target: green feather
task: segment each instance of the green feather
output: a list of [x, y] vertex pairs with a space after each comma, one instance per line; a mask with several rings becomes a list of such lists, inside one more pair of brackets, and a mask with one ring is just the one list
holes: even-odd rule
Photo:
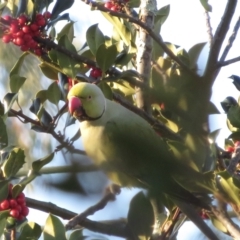
[[[177, 160], [167, 143], [162, 139], [144, 119], [117, 103], [105, 99], [102, 93], [97, 86], [86, 83], [80, 83], [73, 87], [68, 96], [69, 100], [73, 96], [80, 98], [85, 112], [89, 117], [96, 117], [102, 115], [97, 120], [81, 121], [80, 126], [82, 138], [86, 153], [99, 166], [106, 172], [112, 181], [126, 187], [139, 187], [148, 189], [158, 197], [166, 193], [179, 207], [184, 206], [181, 202], [191, 203], [202, 208], [209, 208], [208, 205], [197, 198], [174, 177], [175, 174], [179, 174], [179, 169], [184, 169], [184, 173], [189, 172], [191, 177], [195, 175], [204, 180], [204, 175]], [[195, 224], [200, 227], [203, 223], [203, 228], [207, 228], [201, 219], [195, 211]], [[209, 228], [209, 232], [204, 233], [213, 239], [217, 239]], [[87, 96], [91, 96], [90, 100], [86, 100]]]

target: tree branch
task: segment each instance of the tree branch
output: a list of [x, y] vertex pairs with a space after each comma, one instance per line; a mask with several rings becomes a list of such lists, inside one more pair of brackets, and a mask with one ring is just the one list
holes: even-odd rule
[[240, 17], [239, 17], [235, 25], [232, 33], [230, 37], [229, 38], [228, 43], [225, 48], [220, 59], [220, 62], [223, 62], [225, 60], [228, 53], [229, 52], [236, 37], [240, 26]]
[[239, 239], [240, 233], [240, 229], [229, 217], [227, 213], [223, 208], [219, 209], [218, 209], [214, 206], [212, 206], [211, 209], [212, 212], [216, 217], [226, 228], [232, 237], [236, 239]]
[[232, 158], [230, 162], [228, 168], [227, 166], [227, 170], [231, 176], [239, 180], [240, 180], [240, 173], [239, 175], [240, 167], [240, 146], [237, 146], [235, 149], [235, 151], [232, 156]]
[[217, 68], [218, 70], [218, 66], [217, 66], [219, 54], [224, 40], [230, 25], [237, 4], [237, 0], [228, 0], [223, 16], [218, 26], [214, 36], [207, 63], [204, 75], [203, 76], [205, 80], [206, 78], [206, 84], [211, 86], [213, 83], [218, 73]]
[[167, 46], [164, 42], [160, 34], [157, 35], [152, 28], [149, 27], [144, 23], [140, 20], [124, 13], [114, 11], [110, 10], [109, 9], [104, 7], [102, 3], [98, 3], [93, 1], [86, 0], [82, 0], [82, 1], [98, 10], [109, 13], [110, 15], [118, 17], [125, 19], [130, 22], [135, 24], [139, 26], [147, 32], [152, 38], [154, 40], [159, 44], [167, 55], [173, 60], [183, 69], [191, 75], [195, 77], [200, 77], [194, 72], [179, 59]]
[[86, 154], [85, 151], [83, 151], [79, 149], [77, 149], [71, 144], [67, 141], [65, 141], [63, 136], [62, 135], [55, 132], [52, 127], [47, 126], [47, 127], [42, 125], [39, 120], [35, 120], [29, 117], [22, 113], [22, 111], [17, 111], [13, 109], [10, 109], [9, 112], [9, 117], [16, 117], [20, 118], [24, 120], [23, 123], [30, 123], [37, 126], [41, 126], [44, 130], [45, 128], [45, 133], [48, 133], [52, 135], [60, 144], [56, 149], [57, 152], [63, 148], [66, 148], [69, 152], [77, 154]]
[[[98, 171], [99, 169], [96, 165], [90, 164], [92, 165], [81, 165], [77, 164], [79, 165], [69, 166], [63, 166], [49, 167], [45, 167], [41, 169], [36, 173], [39, 175], [45, 174], [66, 173], [80, 173], [87, 172]], [[27, 176], [29, 172], [29, 170], [20, 169], [16, 175], [14, 175], [18, 178], [19, 177]]]
[[[149, 85], [151, 74], [151, 63], [153, 46], [153, 42], [151, 37], [144, 29], [140, 27], [137, 32], [137, 50], [138, 48], [136, 59], [137, 72], [143, 76], [143, 82], [147, 85]], [[154, 17], [156, 10], [156, 5], [157, 5], [155, 0], [141, 0], [139, 11], [139, 15], [140, 21], [144, 23], [149, 29], [154, 29]], [[151, 106], [149, 96], [143, 89], [137, 87], [135, 88], [136, 94], [135, 93], [137, 107], [143, 110], [149, 114], [151, 114]]]
[[[125, 238], [131, 238], [131, 235], [126, 227], [126, 221], [122, 219], [118, 220], [104, 221], [98, 222], [90, 220], [86, 218], [81, 220], [81, 226], [92, 231], [110, 235], [112, 235]], [[72, 218], [78, 214], [73, 212], [72, 212], [63, 208], [61, 208], [54, 204], [50, 202], [39, 201], [34, 199], [28, 198], [26, 198], [26, 203], [28, 207], [36, 209], [47, 213], [51, 212], [51, 213], [64, 219], [70, 220]]]
[[205, 11], [206, 23], [207, 31], [209, 39], [210, 46], [212, 46], [213, 40], [212, 25], [211, 27], [209, 12], [207, 11]]
[[182, 137], [178, 134], [174, 132], [163, 124], [150, 115], [147, 114], [147, 113], [133, 105], [126, 100], [122, 98], [119, 94], [113, 93], [113, 99], [118, 102], [125, 107], [130, 110], [137, 114], [143, 118], [158, 132], [160, 136], [172, 139], [174, 140], [183, 141]]
[[61, 46], [60, 46], [52, 41], [48, 39], [46, 39], [39, 37], [34, 37], [33, 36], [34, 40], [48, 48], [57, 50], [57, 51], [62, 53], [72, 58], [73, 59], [82, 63], [84, 63], [93, 67], [97, 67], [96, 64], [96, 62], [90, 59], [72, 52], [65, 48]]
[[218, 62], [217, 67], [220, 68], [234, 63], [240, 61], [240, 56], [235, 58], [234, 58], [221, 62], [223, 61]]
[[77, 225], [81, 225], [82, 220], [86, 218], [91, 215], [92, 215], [96, 212], [105, 208], [105, 207], [109, 201], [114, 201], [115, 199], [115, 194], [111, 192], [106, 192], [106, 193], [102, 199], [99, 202], [85, 210], [85, 211], [70, 219], [70, 220], [65, 226], [67, 230], [72, 229]]

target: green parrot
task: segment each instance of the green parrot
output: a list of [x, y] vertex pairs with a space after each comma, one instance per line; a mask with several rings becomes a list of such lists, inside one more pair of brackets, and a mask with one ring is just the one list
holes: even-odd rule
[[199, 199], [174, 178], [174, 173], [178, 173], [179, 169], [185, 169], [185, 174], [189, 173], [199, 175], [204, 175], [187, 166], [182, 167], [183, 164], [175, 158], [168, 145], [153, 129], [144, 119], [117, 103], [109, 100], [105, 98], [103, 93], [99, 87], [93, 84], [81, 82], [73, 86], [68, 93], [69, 109], [70, 114], [80, 121], [80, 130], [84, 148], [88, 156], [103, 170], [114, 183], [124, 187], [137, 187], [150, 190], [155, 196], [160, 197], [166, 194], [205, 234], [209, 239], [214, 240], [218, 239], [216, 236], [200, 217], [194, 208], [194, 205], [201, 208], [210, 209], [208, 204]]

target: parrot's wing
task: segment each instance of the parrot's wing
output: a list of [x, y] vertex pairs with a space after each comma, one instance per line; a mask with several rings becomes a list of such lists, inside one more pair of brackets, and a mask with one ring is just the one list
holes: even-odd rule
[[116, 104], [115, 103], [114, 110], [119, 112], [118, 114], [108, 119], [105, 124], [104, 136], [106, 137], [104, 142], [108, 142], [109, 147], [107, 148], [107, 152], [111, 151], [111, 154], [106, 158], [115, 165], [117, 171], [120, 171], [144, 184], [148, 188], [150, 188], [157, 192], [163, 192], [182, 200], [189, 201], [198, 205], [199, 201], [196, 197], [177, 183], [172, 176], [171, 172], [176, 172], [175, 168], [179, 169], [179, 163], [175, 158], [171, 151], [170, 153], [169, 147], [163, 139], [159, 137], [148, 123], [139, 116]]
[[174, 181], [171, 177], [170, 173], [171, 171], [170, 166], [174, 167], [175, 162], [171, 153], [168, 148], [167, 144], [157, 135], [148, 123], [132, 114], [133, 113], [127, 111], [126, 116], [120, 114], [121, 117], [118, 116], [108, 120], [105, 126], [105, 132], [107, 139], [111, 144], [111, 148], [116, 157], [111, 160], [115, 161], [117, 169], [128, 175], [138, 179], [151, 189], [152, 187], [162, 191], [173, 197], [173, 201], [201, 230], [210, 240], [219, 240], [216, 236], [201, 218], [192, 205], [191, 206], [188, 202], [201, 206], [201, 201]]
[[169, 157], [171, 158], [171, 154], [168, 149], [168, 146], [156, 134], [149, 124], [138, 116], [129, 112], [131, 111], [122, 112], [122, 108], [119, 115], [110, 119], [106, 123], [104, 133], [111, 147], [112, 153], [113, 151], [112, 157], [119, 170], [121, 170], [128, 174], [140, 179], [144, 179], [148, 177], [151, 173], [153, 178], [158, 176], [159, 178], [159, 173], [163, 172], [163, 176], [167, 172], [169, 167], [167, 162]]

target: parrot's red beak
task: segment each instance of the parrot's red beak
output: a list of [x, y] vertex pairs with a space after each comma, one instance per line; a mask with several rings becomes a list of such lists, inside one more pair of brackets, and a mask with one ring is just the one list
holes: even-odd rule
[[80, 117], [83, 113], [82, 103], [81, 102], [79, 98], [74, 96], [70, 97], [70, 98], [68, 102], [68, 107], [70, 114], [74, 116], [75, 117]]

